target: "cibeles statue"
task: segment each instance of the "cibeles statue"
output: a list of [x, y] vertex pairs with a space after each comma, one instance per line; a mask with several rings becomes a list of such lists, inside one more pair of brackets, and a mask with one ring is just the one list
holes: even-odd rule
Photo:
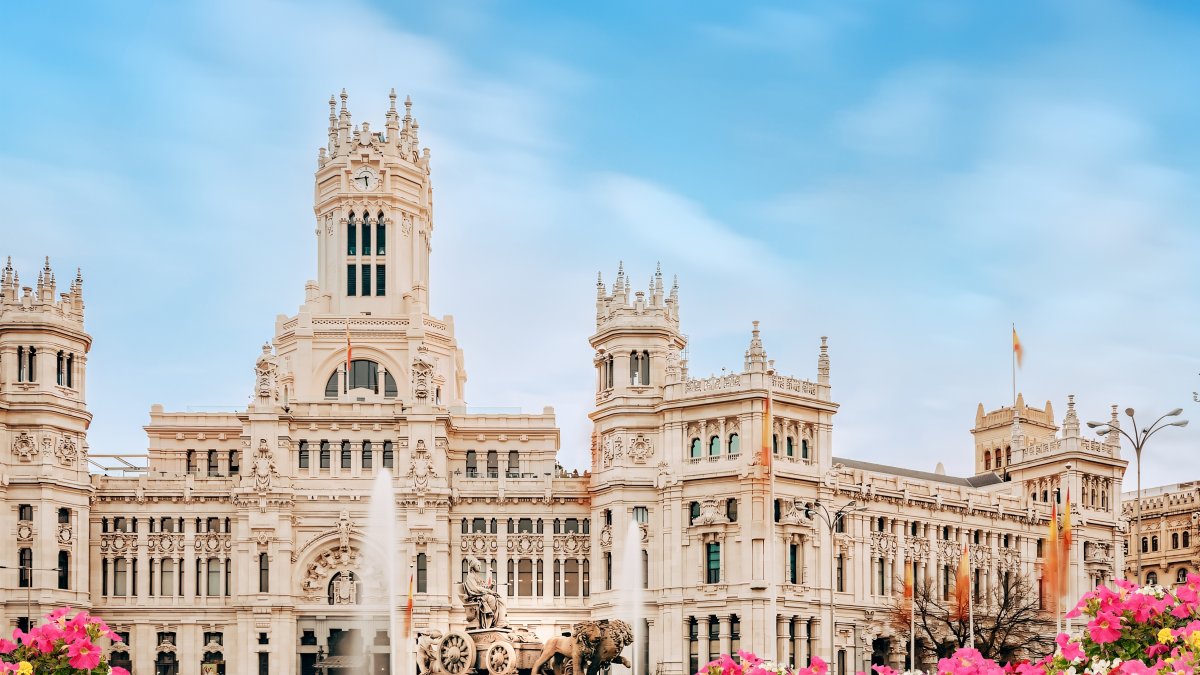
[[476, 624], [475, 627], [482, 629], [507, 627], [506, 606], [497, 589], [490, 581], [490, 577], [484, 570], [482, 561], [473, 557], [469, 564], [468, 573], [463, 585], [464, 593], [464, 602], [469, 612], [474, 611], [475, 616], [468, 616], [468, 621]]

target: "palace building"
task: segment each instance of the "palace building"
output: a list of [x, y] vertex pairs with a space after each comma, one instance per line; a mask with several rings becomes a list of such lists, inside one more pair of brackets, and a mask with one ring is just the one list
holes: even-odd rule
[[[416, 629], [463, 627], [462, 583], [474, 558], [493, 574], [510, 622], [549, 639], [587, 618], [625, 617], [639, 635], [629, 654], [639, 674], [690, 674], [711, 656], [742, 648], [790, 663], [821, 654], [838, 674], [904, 660], [907, 638], [888, 618], [907, 566], [939, 596], [949, 597], [959, 556], [967, 554], [980, 613], [987, 611], [992, 589], [1016, 574], [1039, 580], [1050, 508], [1068, 489], [1075, 496], [1071, 595], [1123, 574], [1122, 479], [1127, 464], [1116, 443], [1083, 438], [1072, 398], [1059, 421], [1050, 403], [977, 409], [969, 441], [946, 452], [973, 452], [974, 475], [958, 477], [835, 456], [834, 362], [827, 339], [810, 335], [815, 372], [788, 376], [767, 357], [767, 337], [754, 325], [740, 367], [716, 377], [695, 377], [688, 369], [682, 292], [657, 270], [646, 288], [635, 288], [623, 269], [595, 287], [596, 323], [590, 338], [596, 371], [591, 470], [580, 475], [557, 466], [560, 436], [553, 407], [531, 414], [499, 414], [466, 408], [467, 369], [452, 317], [432, 315], [429, 276], [433, 218], [430, 151], [421, 147], [409, 101], [398, 111], [394, 92], [382, 126], [352, 122], [345, 92], [331, 102], [327, 142], [318, 151], [314, 187], [315, 275], [297, 312], [277, 319], [272, 340], [246, 359], [248, 405], [234, 412], [149, 411], [145, 454], [126, 472], [97, 472], [88, 453], [87, 364], [92, 338], [85, 328], [84, 279], [78, 273], [61, 294], [49, 259], [28, 287], [9, 263], [0, 278], [0, 619], [10, 630], [63, 605], [88, 608], [120, 632], [110, 658], [138, 675], [301, 673], [366, 663], [372, 672], [389, 672], [391, 651], [411, 653], [401, 625], [411, 573]], [[367, 533], [373, 506], [394, 513], [396, 579], [371, 561], [382, 542]], [[390, 473], [395, 505], [372, 504], [376, 476]], [[850, 506], [844, 519], [832, 526], [816, 516]]]

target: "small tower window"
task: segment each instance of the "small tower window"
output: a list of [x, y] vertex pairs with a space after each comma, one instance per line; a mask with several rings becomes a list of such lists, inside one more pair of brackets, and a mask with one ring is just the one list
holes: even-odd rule
[[357, 225], [356, 216], [352, 212], [349, 216], [347, 226], [347, 255], [356, 255]]
[[641, 376], [640, 381], [643, 386], [650, 386], [650, 356], [648, 351], [643, 351], [641, 361], [640, 359]]
[[690, 458], [697, 459], [701, 457], [702, 446], [700, 438], [692, 438], [690, 446]]
[[27, 373], [27, 381], [32, 382], [36, 382], [36, 361], [37, 351], [36, 347], [30, 346], [27, 355], [28, 364]]
[[363, 212], [362, 217], [362, 255], [371, 255], [371, 231], [369, 215], [367, 212]]
[[606, 360], [607, 365], [606, 382], [606, 389], [612, 389], [614, 385], [614, 359], [613, 355], [609, 354]]
[[56, 383], [60, 386], [65, 386], [66, 382], [65, 371], [65, 361], [64, 352], [60, 350], [57, 352], [56, 359]]
[[22, 346], [17, 348], [17, 381], [22, 382], [26, 381], [27, 377], [26, 371], [27, 365], [25, 353], [25, 348]]
[[384, 442], [383, 459], [383, 467], [389, 469], [393, 468], [394, 464], [394, 454], [392, 441], [389, 440]]
[[809, 443], [807, 439], [801, 439], [801, 457], [804, 459], [809, 459], [810, 455]]
[[468, 450], [466, 454], [466, 477], [471, 478], [478, 477], [477, 458], [477, 453], [473, 450]]
[[794, 457], [795, 455], [794, 439], [790, 435], [786, 439], [786, 457]]
[[352, 263], [347, 265], [347, 296], [355, 296], [357, 292], [357, 266]]
[[371, 441], [363, 441], [361, 459], [361, 467], [364, 469], [369, 469], [373, 468], [373, 454]]
[[720, 436], [715, 435], [710, 438], [709, 447], [709, 455], [715, 457], [721, 454]]
[[372, 266], [369, 264], [363, 264], [361, 267], [361, 291], [362, 289], [361, 295], [365, 297], [370, 296], [372, 292], [371, 281], [371, 276]]
[[740, 439], [738, 433], [731, 433], [728, 438], [728, 451], [730, 455], [736, 455], [740, 453]]
[[386, 226], [384, 214], [381, 210], [377, 215], [376, 222], [376, 243], [376, 255], [385, 255]]
[[377, 296], [385, 296], [386, 292], [386, 267], [382, 264], [377, 264], [375, 267], [375, 277], [376, 281], [375, 294]]
[[74, 358], [73, 354], [68, 354], [66, 361], [66, 366], [65, 370], [66, 374], [66, 386], [73, 389], [73, 373], [74, 367], [73, 362]]
[[984, 470], [991, 470], [991, 451], [989, 450], [984, 452]]

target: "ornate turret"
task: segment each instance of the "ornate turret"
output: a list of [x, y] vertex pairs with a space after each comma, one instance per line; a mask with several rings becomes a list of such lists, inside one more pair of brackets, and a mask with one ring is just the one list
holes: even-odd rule
[[767, 356], [761, 340], [758, 320], [752, 322], [753, 327], [750, 344], [745, 353], [744, 368], [744, 372], [764, 372], [766, 369]]
[[818, 359], [818, 384], [828, 386], [830, 382], [830, 361], [828, 351], [827, 337], [822, 335], [821, 342], [820, 353]]

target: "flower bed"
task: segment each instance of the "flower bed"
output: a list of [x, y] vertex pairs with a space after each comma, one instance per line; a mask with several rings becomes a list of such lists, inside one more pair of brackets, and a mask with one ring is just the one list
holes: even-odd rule
[[103, 637], [115, 641], [120, 638], [101, 620], [82, 610], [70, 617], [70, 608], [61, 608], [46, 616], [43, 623], [26, 632], [19, 630], [14, 631], [11, 641], [0, 637], [0, 673], [16, 673], [20, 675], [77, 675], [83, 673], [91, 675], [130, 675], [125, 669], [108, 665], [102, 650], [95, 642]]
[[[1140, 587], [1130, 582], [1115, 581], [1116, 588], [1099, 587], [1087, 593], [1066, 617], [1087, 622], [1076, 634], [1061, 633], [1056, 637], [1056, 651], [1037, 660], [1003, 665], [982, 656], [976, 649], [960, 648], [951, 657], [938, 660], [937, 675], [1200, 675], [1200, 575], [1191, 574], [1185, 582], [1170, 590], [1157, 586]], [[740, 662], [725, 654], [703, 666], [696, 675], [828, 675], [826, 662], [814, 656], [811, 666], [795, 669], [764, 661], [753, 654], [742, 651]], [[876, 665], [873, 669], [879, 675], [898, 675], [893, 668]]]

